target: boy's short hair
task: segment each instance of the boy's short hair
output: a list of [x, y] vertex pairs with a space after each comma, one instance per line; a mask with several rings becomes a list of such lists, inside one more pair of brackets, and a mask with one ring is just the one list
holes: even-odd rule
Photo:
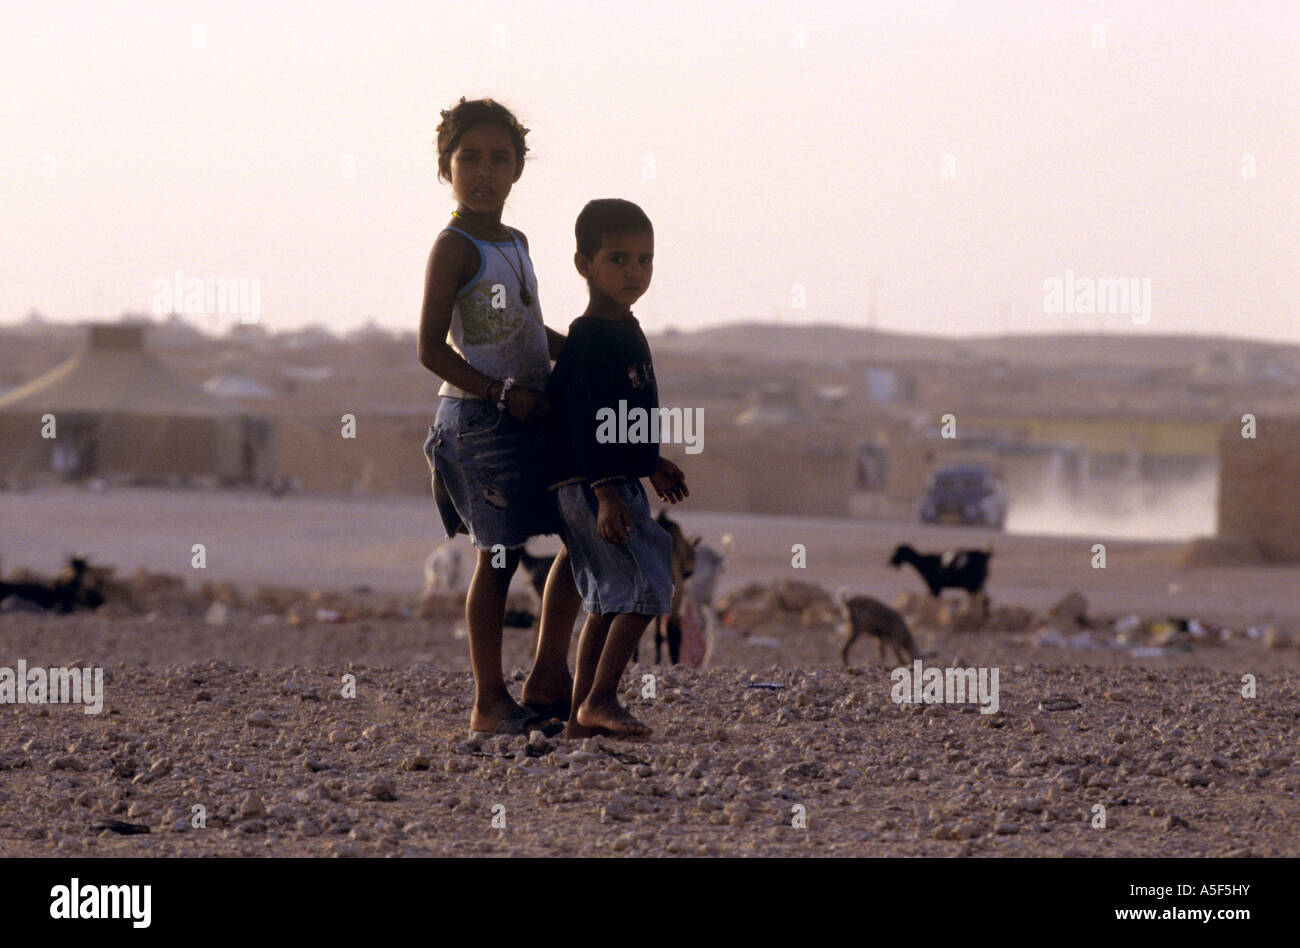
[[653, 227], [646, 213], [633, 202], [616, 199], [595, 199], [587, 203], [578, 216], [575, 226], [575, 233], [578, 253], [592, 261], [599, 251], [606, 235], [626, 233], [648, 233], [653, 235]]

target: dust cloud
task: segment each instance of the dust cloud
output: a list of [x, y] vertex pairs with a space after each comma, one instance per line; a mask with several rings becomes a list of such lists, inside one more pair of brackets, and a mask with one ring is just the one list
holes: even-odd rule
[[1009, 498], [1005, 530], [1013, 534], [1101, 537], [1140, 540], [1181, 540], [1199, 536], [1213, 536], [1217, 531], [1218, 472], [1211, 469], [1185, 479], [1092, 482], [1083, 490], [1073, 491], [1049, 482], [1033, 495]]

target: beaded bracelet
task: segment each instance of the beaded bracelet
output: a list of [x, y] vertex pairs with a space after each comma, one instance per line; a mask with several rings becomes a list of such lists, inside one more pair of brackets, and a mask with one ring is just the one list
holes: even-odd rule
[[498, 406], [502, 411], [506, 410], [506, 395], [515, 383], [514, 377], [507, 377], [502, 384], [502, 389], [498, 401]]

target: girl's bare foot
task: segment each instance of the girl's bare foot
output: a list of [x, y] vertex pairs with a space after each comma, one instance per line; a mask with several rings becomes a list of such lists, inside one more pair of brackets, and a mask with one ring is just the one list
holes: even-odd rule
[[524, 683], [521, 695], [521, 700], [523, 704], [539, 709], [545, 709], [563, 719], [570, 717], [569, 707], [573, 689], [573, 681], [571, 675], [547, 676], [535, 670]]
[[561, 736], [565, 738], [584, 738], [596, 736], [608, 736], [612, 733], [607, 729], [603, 727], [586, 727], [576, 722], [576, 720], [570, 720], [566, 725], [565, 729]]
[[576, 717], [578, 724], [586, 728], [605, 728], [611, 736], [649, 736], [653, 730], [637, 719], [625, 708], [615, 701], [608, 704], [592, 705], [588, 700], [579, 708]]
[[476, 704], [471, 713], [470, 724], [470, 729], [474, 731], [493, 732], [506, 721], [533, 715], [529, 711], [511, 700], [507, 702], [499, 702]]

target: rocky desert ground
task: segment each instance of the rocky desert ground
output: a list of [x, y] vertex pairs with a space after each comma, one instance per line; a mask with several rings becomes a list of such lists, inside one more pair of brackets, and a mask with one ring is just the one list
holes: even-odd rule
[[[1181, 569], [1174, 544], [1116, 543], [1106, 571], [1089, 568], [1084, 541], [858, 521], [796, 521], [682, 513], [687, 532], [714, 542], [725, 528], [737, 542], [717, 596], [722, 612], [708, 669], [636, 665], [626, 675], [626, 698], [656, 732], [646, 741], [467, 737], [471, 681], [456, 595], [419, 602], [420, 567], [433, 533], [411, 504], [120, 491], [69, 503], [67, 494], [0, 495], [6, 578], [24, 564], [43, 571], [75, 548], [114, 568], [119, 593], [98, 611], [58, 615], [8, 607], [0, 612], [0, 665], [103, 667], [104, 707], [98, 715], [70, 705], [0, 704], [0, 853], [7, 855], [421, 856], [425, 855], [1300, 856], [1300, 773], [1295, 754], [1300, 688], [1294, 569]], [[839, 667], [839, 631], [825, 604], [839, 587], [896, 603], [907, 615], [926, 667], [998, 670], [998, 711], [985, 715], [976, 703], [896, 703], [890, 671], [869, 641], [857, 644], [849, 669]], [[991, 542], [996, 549], [987, 620], [954, 597], [942, 606], [927, 600], [916, 576], [883, 565], [894, 542], [938, 549]], [[518, 687], [530, 659], [531, 633], [507, 629], [506, 668]], [[191, 541], [208, 543], [208, 578], [188, 567]], [[790, 544], [807, 544], [808, 567], [791, 568]]]

